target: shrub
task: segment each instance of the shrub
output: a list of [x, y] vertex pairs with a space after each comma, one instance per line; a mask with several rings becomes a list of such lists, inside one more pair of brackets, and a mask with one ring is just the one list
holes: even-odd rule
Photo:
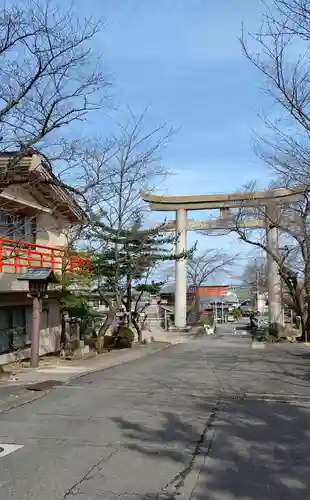
[[134, 340], [134, 335], [133, 331], [129, 328], [124, 326], [120, 326], [113, 334], [114, 342], [115, 347], [120, 349], [125, 348], [131, 348]]
[[284, 338], [285, 329], [283, 325], [276, 323], [274, 323], [264, 328], [261, 334], [257, 338], [257, 340], [262, 340], [260, 341], [271, 343], [281, 342], [285, 339]]
[[106, 348], [110, 348], [114, 343], [115, 338], [111, 335], [105, 335], [103, 339], [103, 347]]
[[207, 315], [205, 316], [201, 316], [199, 321], [202, 326], [206, 325], [213, 326], [215, 322], [214, 317], [213, 315]]
[[120, 326], [118, 333], [121, 338], [125, 340], [125, 338], [128, 342], [132, 343], [134, 340], [134, 335], [133, 331], [130, 328], [123, 326], [121, 328]]

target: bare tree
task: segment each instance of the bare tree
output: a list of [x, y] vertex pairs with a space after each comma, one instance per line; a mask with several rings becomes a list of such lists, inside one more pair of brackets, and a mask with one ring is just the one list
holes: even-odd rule
[[242, 277], [242, 284], [249, 292], [253, 293], [257, 291], [264, 293], [268, 292], [267, 282], [266, 261], [263, 259], [254, 258], [254, 259], [248, 262], [244, 269]]
[[129, 231], [135, 224], [141, 227], [144, 221], [147, 211], [147, 207], [142, 201], [141, 195], [143, 191], [152, 191], [162, 183], [168, 173], [161, 161], [161, 150], [170, 138], [172, 130], [163, 125], [147, 131], [146, 112], [137, 118], [131, 112], [128, 121], [125, 125], [119, 125], [119, 134], [114, 135], [107, 139], [96, 138], [85, 144], [78, 145], [76, 152], [78, 160], [74, 171], [77, 184], [82, 186], [83, 199], [82, 203], [89, 219], [89, 223], [84, 230], [84, 238], [89, 246], [97, 253], [109, 251], [113, 254], [111, 258], [115, 264], [113, 279], [113, 290], [106, 294], [106, 277], [99, 274], [96, 277], [99, 293], [102, 289], [102, 299], [109, 308], [107, 320], [101, 330], [101, 334], [105, 333], [115, 318], [115, 314], [123, 305], [126, 290], [122, 278], [122, 262], [120, 258], [121, 246], [117, 242], [125, 231]]
[[237, 257], [236, 255], [229, 255], [224, 250], [218, 249], [208, 249], [200, 254], [196, 255], [195, 254], [187, 260], [187, 270], [189, 283], [195, 286], [200, 286], [210, 278], [225, 274], [226, 276], [230, 274], [233, 266]]
[[146, 206], [140, 197], [143, 191], [152, 191], [163, 183], [169, 173], [161, 161], [161, 153], [164, 147], [171, 137], [173, 131], [164, 124], [148, 130], [146, 111], [137, 117], [130, 112], [126, 125], [118, 124], [118, 132], [110, 137], [106, 138], [97, 137], [77, 147], [77, 164], [74, 172], [83, 193], [87, 201], [85, 208], [104, 225], [117, 230], [128, 228], [134, 222], [143, 218], [146, 213]]
[[[103, 26], [102, 22], [90, 19], [80, 20], [71, 9], [64, 11], [56, 7], [52, 0], [17, 0], [9, 5], [3, 2], [0, 9], [0, 190], [12, 195], [7, 189], [17, 189], [21, 186], [30, 192], [47, 184], [53, 184], [65, 189], [81, 199], [79, 186], [75, 187], [74, 183], [67, 183], [56, 176], [58, 163], [54, 164], [50, 160], [72, 159], [73, 148], [68, 139], [68, 131], [72, 135], [72, 125], [85, 119], [89, 112], [99, 109], [105, 104], [109, 85], [106, 75], [103, 71], [100, 54], [95, 54], [93, 48]], [[0, 229], [0, 236], [16, 240], [27, 240], [20, 215], [10, 213], [10, 203], [1, 197]], [[34, 148], [40, 148], [40, 162], [34, 171], [30, 167], [32, 154], [37, 152]], [[26, 218], [27, 227], [35, 224], [36, 216]], [[72, 163], [66, 164], [66, 168], [73, 169]], [[51, 208], [57, 213], [58, 205]]]
[[[271, 169], [274, 176], [276, 186], [287, 187], [300, 194], [300, 201], [281, 208], [276, 221], [266, 221], [268, 225], [276, 225], [281, 234], [282, 244], [282, 251], [274, 255], [266, 246], [265, 235], [258, 236], [247, 232], [239, 221], [245, 218], [244, 208], [242, 216], [238, 215], [238, 234], [242, 239], [268, 252], [270, 257], [277, 263], [279, 273], [288, 290], [297, 314], [302, 317], [303, 340], [310, 334], [310, 240], [309, 227], [310, 201], [309, 197], [310, 183], [310, 158], [309, 143], [310, 121], [310, 82], [309, 78], [310, 0], [271, 0], [267, 3], [263, 3], [264, 9], [261, 26], [258, 33], [246, 35], [242, 33], [241, 44], [243, 52], [250, 62], [259, 70], [265, 81], [265, 88], [275, 103], [273, 110], [277, 112], [276, 119], [264, 118], [268, 134], [261, 137], [256, 137], [255, 150]], [[266, 216], [256, 209], [252, 216], [261, 218]]]
[[[53, 0], [27, 0], [17, 1], [10, 5], [3, 4], [0, 10], [0, 131], [1, 141], [0, 152], [14, 151], [18, 153], [11, 156], [5, 168], [1, 168], [1, 176], [0, 189], [8, 185], [25, 183], [29, 179], [16, 175], [11, 175], [14, 165], [18, 171], [20, 161], [33, 147], [38, 148], [49, 156], [52, 150], [58, 156], [66, 152], [66, 133], [73, 122], [84, 120], [89, 112], [98, 109], [103, 105], [109, 83], [101, 66], [100, 55], [94, 54], [93, 49], [96, 38], [102, 28], [102, 22], [89, 19], [79, 20], [72, 11], [63, 12], [53, 5]], [[56, 177], [53, 182], [59, 182]]]
[[[232, 276], [235, 262], [238, 257], [237, 255], [230, 255], [222, 249], [207, 249], [200, 253], [195, 254], [196, 244], [193, 251], [187, 256], [187, 274], [188, 284], [198, 288], [211, 278], [218, 280], [224, 275], [226, 276]], [[166, 282], [174, 280], [175, 282], [175, 266], [170, 264], [162, 266], [160, 276]], [[196, 316], [198, 319], [199, 313], [197, 309], [198, 305], [195, 295], [191, 299], [190, 307], [192, 312], [196, 311]], [[209, 234], [204, 231], [198, 231], [202, 234]]]
[[310, 82], [309, 78], [310, 62], [309, 57], [310, 27], [310, 0], [271, 0], [267, 3], [261, 2], [265, 9], [262, 15], [261, 27], [258, 33], [246, 35], [243, 29], [241, 40], [242, 50], [245, 56], [258, 70], [261, 74], [265, 83], [265, 89], [275, 104], [272, 109], [276, 114], [275, 120], [264, 115], [263, 118], [268, 133], [257, 137], [254, 143], [255, 150], [271, 169], [276, 178], [276, 184], [293, 188], [301, 188], [304, 195], [304, 208], [309, 207], [308, 194], [310, 183], [310, 161], [309, 148], [310, 116]]
[[248, 35], [257, 48], [252, 52], [248, 37], [242, 35], [241, 44], [244, 54], [266, 78], [266, 89], [271, 96], [303, 130], [309, 131], [310, 127], [309, 107], [310, 103], [309, 90], [309, 65], [308, 46], [310, 38], [310, 30], [309, 26], [310, 16], [310, 0], [271, 0], [267, 3], [262, 2], [264, 9], [261, 27], [258, 33]]
[[[227, 222], [227, 227], [233, 228], [232, 231], [236, 232], [241, 240], [252, 245], [264, 253], [276, 263], [278, 273], [281, 278], [285, 295], [290, 297], [290, 307], [295, 310], [296, 315], [301, 317], [302, 334], [302, 338], [306, 340], [308, 331], [309, 314], [310, 310], [309, 306], [310, 302], [307, 290], [307, 244], [304, 231], [302, 225], [302, 220], [298, 211], [298, 202], [288, 206], [278, 204], [277, 209], [272, 215], [268, 214], [263, 206], [256, 205], [253, 198], [252, 206], [242, 206], [239, 210], [235, 211], [233, 215]], [[267, 234], [273, 227], [277, 228], [279, 235], [279, 247], [271, 248], [267, 243]], [[246, 224], [250, 221], [254, 222], [258, 221], [260, 226], [264, 223], [265, 229], [256, 229]], [[253, 189], [254, 183], [251, 184]]]

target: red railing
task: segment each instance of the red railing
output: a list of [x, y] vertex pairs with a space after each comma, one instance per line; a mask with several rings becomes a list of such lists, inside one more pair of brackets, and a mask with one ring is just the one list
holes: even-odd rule
[[23, 241], [18, 241], [4, 238], [0, 238], [0, 272], [17, 273], [25, 272], [27, 269], [41, 267], [49, 267], [55, 272], [90, 272], [90, 259], [87, 257], [82, 257], [77, 253], [68, 252], [66, 249], [35, 244]]

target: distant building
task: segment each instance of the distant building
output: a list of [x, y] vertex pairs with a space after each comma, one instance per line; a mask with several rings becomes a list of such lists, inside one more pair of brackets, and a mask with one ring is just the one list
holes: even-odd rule
[[239, 306], [239, 300], [237, 294], [231, 289], [229, 285], [203, 285], [196, 288], [196, 293], [197, 313], [198, 311], [200, 315], [206, 312], [212, 311], [218, 309], [223, 309], [227, 312], [231, 309]]
[[[188, 320], [190, 321], [193, 314], [197, 317], [217, 310], [219, 316], [221, 315], [223, 310], [227, 313], [235, 307], [239, 307], [239, 300], [237, 295], [230, 285], [203, 285], [199, 287], [188, 285], [187, 292]], [[164, 302], [173, 314], [174, 308], [175, 282], [165, 284], [160, 293], [161, 302]]]

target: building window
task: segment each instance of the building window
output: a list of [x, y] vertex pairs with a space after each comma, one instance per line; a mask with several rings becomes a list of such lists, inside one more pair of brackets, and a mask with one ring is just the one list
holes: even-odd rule
[[11, 214], [4, 211], [0, 211], [0, 237], [6, 238], [14, 240], [21, 240], [26, 241], [31, 243], [35, 243], [36, 239], [36, 217], [28, 217], [23, 215]]
[[8, 307], [0, 307], [0, 354], [11, 352], [24, 348], [31, 343], [29, 327], [29, 321], [32, 311], [31, 307], [23, 306], [12, 306]]
[[0, 236], [4, 237], [8, 237], [9, 229], [9, 214], [3, 211], [0, 211]]
[[10, 351], [10, 340], [9, 335], [10, 325], [9, 318], [7, 312], [7, 310], [3, 308], [0, 308], [0, 353], [5, 353]]

